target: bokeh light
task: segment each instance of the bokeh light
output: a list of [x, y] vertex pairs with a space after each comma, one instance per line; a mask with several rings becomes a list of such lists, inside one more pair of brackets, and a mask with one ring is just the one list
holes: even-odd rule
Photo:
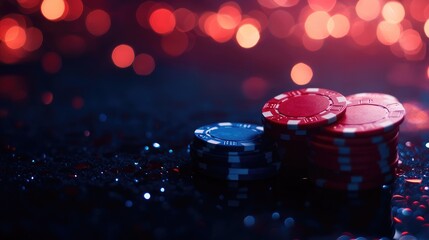
[[425, 34], [429, 39], [429, 19], [427, 19], [424, 25], [424, 30]]
[[294, 6], [298, 4], [300, 0], [272, 0], [273, 3], [276, 4], [276, 7], [290, 7]]
[[236, 40], [239, 45], [243, 48], [251, 48], [255, 46], [259, 41], [260, 37], [259, 31], [254, 25], [246, 23], [240, 26], [236, 34]]
[[379, 16], [381, 9], [381, 4], [379, 0], [359, 0], [356, 5], [355, 9], [357, 16], [363, 20], [367, 21], [371, 21], [375, 19]]
[[41, 0], [17, 0], [17, 2], [22, 8], [29, 9], [34, 9], [38, 7], [41, 2]]
[[404, 19], [405, 15], [405, 10], [403, 6], [400, 2], [394, 1], [390, 1], [385, 3], [382, 9], [382, 15], [385, 20], [390, 23], [397, 24], [395, 23], [399, 23]]
[[330, 35], [335, 38], [341, 38], [347, 35], [350, 29], [350, 23], [347, 17], [341, 14], [336, 14], [329, 19], [327, 28]]
[[409, 3], [408, 10], [411, 16], [416, 20], [420, 22], [425, 22], [429, 17], [429, 2], [426, 0], [411, 0]]
[[418, 50], [422, 45], [422, 41], [419, 33], [415, 30], [411, 29], [406, 29], [408, 30], [403, 31], [399, 39], [399, 44], [404, 51], [405, 52], [412, 53]]
[[216, 16], [217, 16], [217, 20], [220, 26], [225, 29], [233, 29], [237, 27], [241, 20], [241, 11], [240, 7], [237, 3], [233, 2], [229, 2], [222, 4]]
[[11, 26], [6, 32], [4, 36], [4, 41], [7, 47], [9, 47], [11, 49], [17, 49], [21, 48], [25, 45], [27, 38], [26, 32], [22, 27], [18, 26]]
[[401, 34], [401, 26], [398, 24], [391, 23], [386, 21], [383, 21], [378, 24], [377, 31], [377, 38], [380, 42], [381, 43], [385, 45], [391, 45], [397, 42], [398, 41]]
[[91, 11], [87, 16], [85, 22], [88, 32], [95, 36], [100, 36], [106, 34], [109, 30], [111, 25], [111, 21], [110, 16], [106, 11], [99, 9]]
[[179, 31], [184, 32], [188, 32], [194, 29], [196, 25], [197, 21], [197, 17], [196, 14], [189, 10], [185, 8], [179, 8], [174, 11], [174, 15], [176, 20], [176, 29]]
[[66, 3], [66, 9], [67, 9], [66, 13], [67, 13], [64, 18], [64, 21], [73, 21], [79, 19], [83, 13], [84, 7], [82, 0], [68, 0], [64, 3]]
[[289, 36], [292, 32], [293, 26], [295, 25], [295, 21], [293, 17], [288, 11], [282, 10], [275, 10], [269, 17], [269, 24], [268, 26], [270, 33], [274, 36], [278, 38], [285, 38]]
[[317, 11], [315, 12], [314, 12], [308, 16], [305, 22], [305, 30], [308, 36], [313, 39], [324, 39], [328, 37], [329, 35], [328, 27], [327, 27], [330, 16], [327, 12], [321, 11]]
[[38, 28], [32, 27], [26, 29], [27, 40], [24, 46], [22, 47], [27, 51], [34, 51], [40, 48], [43, 42], [43, 35], [41, 31]]
[[336, 0], [307, 0], [310, 7], [312, 9], [316, 11], [325, 11], [327, 12], [333, 9], [336, 3]]
[[133, 64], [133, 68], [136, 74], [144, 76], [150, 75], [154, 70], [155, 68], [155, 61], [151, 55], [144, 53], [143, 53], [136, 56]]
[[134, 49], [130, 46], [126, 44], [122, 44], [117, 46], [116, 46], [112, 52], [112, 53], [111, 57], [114, 64], [119, 68], [126, 68], [132, 65], [135, 57]]
[[313, 76], [313, 72], [311, 68], [311, 67], [304, 63], [300, 62], [300, 63], [295, 64], [292, 69], [290, 75], [293, 82], [298, 85], [304, 85], [308, 84], [311, 80]]
[[171, 33], [174, 29], [176, 25], [176, 20], [174, 14], [169, 10], [165, 8], [161, 8], [152, 12], [149, 18], [149, 22], [151, 27], [153, 31], [159, 34], [166, 34]]
[[53, 99], [54, 97], [52, 92], [46, 91], [48, 92], [44, 92], [41, 97], [42, 103], [46, 105], [50, 105], [53, 101]]
[[269, 85], [266, 80], [260, 77], [253, 76], [244, 80], [242, 83], [241, 88], [243, 94], [247, 99], [254, 100], [258, 100], [264, 98], [268, 91], [268, 87]]
[[64, 0], [43, 0], [43, 1], [40, 8], [41, 10], [42, 15], [47, 19], [53, 21], [59, 20], [64, 16], [66, 8], [66, 4], [65, 4]]
[[41, 60], [42, 60], [42, 66], [45, 72], [48, 73], [53, 74], [57, 73], [61, 70], [62, 66], [62, 59], [60, 55], [54, 52], [48, 52], [44, 54]]
[[161, 42], [161, 46], [165, 53], [169, 55], [174, 57], [182, 55], [187, 49], [189, 45], [189, 40], [186, 34], [181, 32], [175, 31], [171, 33], [162, 37]]
[[215, 41], [219, 43], [223, 43], [229, 41], [234, 35], [235, 30], [233, 29], [226, 29], [222, 27], [219, 23], [216, 13], [208, 13], [205, 19], [203, 19], [204, 21], [203, 29], [205, 33], [209, 36]]

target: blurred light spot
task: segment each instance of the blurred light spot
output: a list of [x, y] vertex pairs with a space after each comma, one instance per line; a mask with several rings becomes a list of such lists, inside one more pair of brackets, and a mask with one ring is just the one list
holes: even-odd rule
[[166, 34], [171, 33], [174, 29], [176, 24], [176, 20], [174, 14], [169, 10], [164, 8], [160, 8], [151, 13], [149, 20], [150, 25], [153, 30], [154, 31], [159, 34]]
[[219, 22], [218, 21], [217, 14], [213, 13], [211, 13], [211, 14], [207, 16], [204, 22], [204, 27], [203, 27], [206, 34], [211, 37], [214, 41], [221, 43], [223, 43], [229, 41], [234, 35], [234, 29], [226, 29], [220, 26]]
[[176, 20], [176, 29], [181, 32], [188, 32], [195, 28], [196, 22], [197, 22], [197, 18], [196, 14], [189, 10], [185, 8], [179, 8], [174, 11], [174, 15]]
[[312, 9], [316, 11], [325, 11], [327, 12], [333, 9], [336, 3], [336, 0], [307, 0], [310, 7]]
[[[259, 5], [266, 8], [271, 9], [279, 7], [280, 5], [276, 3], [276, 0], [258, 0]], [[279, 0], [277, 1], [282, 1], [280, 0]]]
[[116, 46], [112, 52], [112, 53], [111, 57], [113, 62], [117, 67], [122, 68], [126, 68], [132, 65], [133, 61], [134, 61], [135, 55], [133, 48], [130, 46], [125, 44], [121, 44], [121, 45]]
[[155, 68], [155, 62], [152, 56], [148, 54], [143, 53], [136, 56], [133, 64], [133, 68], [136, 74], [144, 76], [150, 75], [153, 72]]
[[160, 190], [160, 192], [165, 192], [165, 188], [163, 187], [161, 187]]
[[415, 30], [411, 29], [406, 29], [408, 30], [403, 31], [399, 39], [399, 44], [404, 51], [407, 52], [414, 52], [420, 48], [422, 44], [422, 40], [419, 33]]
[[14, 19], [12, 18], [6, 17], [0, 20], [0, 39], [1, 41], [5, 41], [5, 36], [9, 29], [13, 27], [20, 26], [18, 22]]
[[27, 95], [27, 86], [25, 81], [22, 77], [13, 75], [1, 75], [0, 78], [0, 98], [7, 99], [13, 101], [20, 101], [26, 99]]
[[305, 30], [308, 36], [313, 39], [324, 39], [328, 37], [329, 35], [328, 29], [327, 27], [330, 16], [327, 12], [321, 11], [316, 11], [308, 16], [305, 22]]
[[229, 2], [222, 4], [218, 12], [217, 16], [217, 20], [220, 26], [225, 29], [233, 29], [237, 27], [241, 20], [241, 11], [240, 7], [237, 3], [233, 2]]
[[409, 130], [416, 131], [420, 130], [429, 129], [429, 115], [427, 111], [427, 110], [422, 108], [419, 103], [409, 102], [404, 102], [403, 105], [407, 113], [407, 118], [405, 119], [406, 125], [404, 126], [404, 130]]
[[84, 38], [80, 36], [71, 34], [69, 35], [65, 35], [60, 38], [57, 44], [60, 51], [65, 54], [72, 56], [77, 56], [85, 52], [86, 48], [86, 42]]
[[429, 142], [427, 142], [426, 144], [425, 142], [425, 147], [428, 148], [429, 148]]
[[107, 115], [103, 113], [100, 113], [99, 116], [99, 121], [102, 122], [106, 122], [107, 120]]
[[66, 0], [66, 4], [68, 8], [67, 14], [64, 18], [65, 21], [73, 21], [78, 19], [82, 15], [84, 7], [82, 0]]
[[395, 24], [385, 21], [383, 21], [378, 24], [377, 29], [377, 38], [382, 44], [387, 45], [391, 45], [397, 42], [398, 41], [401, 34], [401, 27], [399, 24]]
[[359, 0], [356, 5], [355, 10], [359, 18], [366, 21], [370, 21], [375, 19], [379, 16], [381, 8], [381, 4], [379, 0]]
[[425, 22], [429, 17], [429, 2], [426, 0], [411, 0], [411, 1], [408, 6], [408, 9], [411, 16], [416, 20], [420, 22]]
[[277, 212], [273, 212], [272, 215], [272, 219], [274, 220], [278, 220], [280, 218], [280, 214]]
[[393, 24], [399, 23], [404, 19], [405, 15], [405, 10], [403, 6], [400, 2], [394, 1], [388, 1], [390, 2], [386, 2], [382, 9], [382, 15], [385, 20], [390, 23], [394, 23]]
[[254, 217], [250, 215], [248, 216], [246, 216], [243, 221], [243, 222], [246, 227], [250, 227], [254, 226], [254, 225], [256, 221], [255, 217]]
[[22, 8], [29, 9], [33, 9], [38, 7], [41, 1], [42, 0], [17, 0], [17, 2]]
[[362, 21], [355, 21], [351, 27], [350, 32], [350, 34], [353, 39], [355, 43], [361, 46], [367, 46], [373, 43], [376, 39], [376, 33], [375, 35], [376, 30], [376, 26], [373, 25], [375, 24], [370, 24], [366, 22]]
[[22, 27], [18, 26], [13, 26], [7, 30], [4, 36], [4, 41], [7, 47], [9, 47], [11, 49], [17, 49], [21, 48], [25, 45], [27, 38], [26, 32]]
[[111, 25], [111, 21], [110, 16], [106, 11], [99, 9], [98, 9], [91, 12], [87, 15], [85, 23], [87, 28], [88, 32], [95, 36], [99, 36], [103, 35], [109, 31]]
[[325, 39], [313, 39], [304, 34], [302, 37], [302, 43], [306, 50], [314, 52], [319, 50], [323, 47]]
[[236, 34], [236, 40], [239, 45], [243, 48], [251, 48], [255, 46], [258, 42], [260, 38], [260, 35], [258, 30], [254, 25], [250, 24], [244, 24], [239, 27], [239, 28]]
[[150, 29], [149, 18], [150, 14], [155, 10], [161, 7], [161, 5], [159, 2], [149, 1], [143, 1], [138, 7], [136, 11], [136, 19], [139, 25], [144, 28], [149, 29]]
[[46, 19], [53, 21], [60, 20], [58, 19], [62, 18], [65, 13], [66, 7], [64, 0], [43, 0], [43, 1], [40, 8], [43, 15]]
[[146, 193], [142, 196], [147, 200], [149, 200], [151, 196], [150, 193]]
[[52, 92], [46, 91], [48, 92], [44, 92], [41, 97], [43, 104], [48, 105], [52, 103], [53, 101], [53, 96]]
[[171, 56], [178, 56], [182, 54], [187, 50], [189, 45], [189, 41], [188, 36], [184, 33], [176, 31], [166, 35], [164, 35], [161, 40], [161, 46], [165, 53]]
[[427, 37], [429, 38], [429, 19], [427, 19], [424, 25], [424, 31]]
[[341, 14], [336, 14], [329, 19], [327, 28], [330, 35], [335, 38], [341, 38], [347, 35], [350, 29], [350, 23], [347, 17]]
[[79, 110], [77, 109], [81, 109], [84, 105], [84, 99], [80, 96], [77, 96], [73, 97], [71, 104], [73, 108]]
[[292, 15], [288, 12], [284, 10], [275, 10], [269, 17], [269, 24], [268, 26], [270, 33], [274, 36], [278, 38], [285, 38], [289, 36], [292, 32], [293, 26], [295, 25], [295, 21]]
[[291, 76], [293, 82], [298, 85], [304, 85], [308, 84], [311, 80], [313, 76], [313, 72], [311, 68], [311, 67], [304, 63], [300, 62], [300, 63], [295, 64], [292, 69], [291, 72], [290, 76]]
[[262, 78], [258, 77], [251, 77], [245, 80], [244, 80], [241, 86], [242, 91], [244, 96], [249, 99], [254, 100], [262, 99], [266, 94], [268, 90], [268, 86], [267, 81]]
[[245, 18], [241, 21], [241, 25], [248, 24], [253, 25], [258, 31], [259, 32], [260, 32], [262, 31], [262, 27], [258, 20], [253, 18]]
[[131, 200], [127, 200], [126, 202], [125, 200], [125, 207], [128, 207], [129, 208], [133, 206], [133, 202]]
[[44, 54], [42, 58], [42, 66], [45, 72], [52, 74], [59, 72], [62, 66], [62, 61], [61, 56], [54, 52], [48, 52]]
[[89, 137], [91, 133], [89, 130], [85, 130], [84, 132], [84, 136], [87, 137]]
[[410, 179], [405, 179], [405, 181], [409, 183], [420, 184], [422, 181], [422, 179], [418, 179], [408, 178]]
[[295, 225], [295, 220], [293, 218], [289, 217], [285, 219], [284, 222], [285, 227], [291, 228], [292, 227]]
[[[251, 23], [256, 26], [260, 32], [267, 27], [269, 23], [268, 23], [269, 21], [266, 15], [261, 11], [257, 10], [253, 10], [249, 12], [248, 13], [249, 18], [246, 18], [256, 23]], [[241, 22], [244, 23], [245, 19]], [[257, 23], [259, 24], [256, 24]]]
[[27, 40], [23, 48], [24, 49], [28, 51], [34, 51], [40, 48], [43, 42], [43, 35], [41, 31], [38, 28], [32, 27], [26, 29]]
[[299, 3], [300, 0], [272, 0], [276, 5], [277, 3], [277, 7], [290, 7], [294, 6]]

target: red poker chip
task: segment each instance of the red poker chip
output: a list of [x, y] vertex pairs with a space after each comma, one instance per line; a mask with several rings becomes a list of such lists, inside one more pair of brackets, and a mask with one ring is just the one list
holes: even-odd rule
[[363, 137], [348, 138], [340, 137], [335, 137], [326, 135], [316, 134], [311, 135], [310, 140], [311, 141], [338, 146], [349, 146], [364, 145], [379, 144], [387, 141], [393, 138], [398, 138], [399, 130], [399, 128], [397, 128], [393, 130], [384, 134], [376, 135], [377, 136]]
[[359, 136], [372, 136], [389, 132], [398, 127], [403, 122], [405, 115], [405, 110], [401, 103], [397, 102], [386, 102], [377, 98], [355, 98], [349, 99], [349, 103], [343, 117], [333, 124], [322, 128], [323, 132], [336, 136], [352, 137]]
[[286, 92], [279, 95], [268, 101], [262, 108], [262, 114], [266, 122], [270, 123], [271, 125], [283, 127], [290, 130], [309, 129], [324, 126], [336, 122], [344, 113], [347, 106], [347, 99], [341, 94], [335, 91], [319, 88], [307, 88], [298, 90]]
[[398, 137], [393, 138], [387, 142], [379, 144], [368, 145], [356, 146], [335, 146], [327, 144], [311, 141], [309, 143], [310, 148], [317, 152], [319, 151], [324, 152], [329, 152], [340, 155], [369, 155], [374, 154], [377, 156], [386, 156], [386, 154], [390, 152], [397, 147], [398, 141]]
[[387, 102], [398, 102], [398, 99], [395, 97], [391, 95], [383, 93], [355, 93], [357, 94], [353, 94], [346, 97], [348, 99], [380, 99]]

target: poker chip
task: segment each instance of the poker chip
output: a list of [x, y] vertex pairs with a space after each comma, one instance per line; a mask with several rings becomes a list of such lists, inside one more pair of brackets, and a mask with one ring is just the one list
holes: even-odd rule
[[307, 129], [321, 127], [336, 122], [339, 117], [343, 115], [347, 106], [346, 98], [341, 94], [331, 90], [319, 88], [306, 88], [293, 91], [285, 92], [269, 100], [262, 108], [262, 115], [267, 122], [275, 126], [280, 126], [290, 130]]
[[[217, 181], [224, 180], [237, 183], [241, 182], [270, 179], [279, 176], [292, 176], [301, 179], [308, 179], [315, 185], [321, 188], [345, 191], [357, 191], [375, 189], [392, 182], [396, 176], [396, 170], [399, 160], [397, 147], [399, 139], [400, 125], [404, 121], [405, 111], [398, 99], [392, 95], [374, 92], [353, 94], [346, 97], [335, 91], [319, 88], [306, 88], [282, 93], [267, 101], [262, 108], [261, 114], [262, 126], [253, 124], [225, 122], [206, 125], [195, 130], [194, 138], [189, 150], [195, 172]], [[247, 192], [231, 192], [231, 203], [238, 206], [241, 199], [247, 198]]]
[[360, 93], [347, 96], [348, 105], [344, 115], [331, 125], [321, 127], [319, 131], [310, 135], [308, 140], [309, 148], [308, 156], [310, 163], [309, 178], [316, 186], [329, 189], [348, 191], [359, 191], [379, 188], [385, 184], [389, 184], [396, 178], [396, 168], [398, 163], [397, 146], [399, 138], [399, 126], [404, 121], [405, 111], [401, 103], [393, 96], [380, 93]]
[[350, 146], [359, 145], [378, 144], [386, 141], [392, 138], [398, 138], [399, 136], [398, 131], [399, 133], [399, 129], [395, 129], [385, 134], [377, 135], [376, 136], [362, 137], [347, 138], [343, 137], [335, 137], [324, 135], [318, 134], [314, 134], [310, 137], [312, 141], [331, 145], [340, 146]]
[[254, 124], [240, 123], [222, 122], [203, 126], [195, 130], [194, 135], [194, 139], [190, 146], [190, 154], [194, 168], [197, 172], [213, 178], [232, 181], [240, 181], [261, 180], [271, 178], [277, 175], [279, 171], [280, 163], [273, 152], [274, 146], [270, 140], [265, 138], [263, 134], [263, 127]]
[[364, 136], [372, 136], [386, 133], [391, 131], [398, 127], [403, 122], [405, 115], [405, 110], [401, 103], [397, 102], [392, 102], [386, 103], [385, 101], [375, 98], [364, 98], [362, 99], [355, 98], [351, 99], [348, 99], [349, 103], [346, 110], [345, 115], [334, 124], [322, 128], [323, 132], [330, 135], [347, 137]]
[[239, 152], [246, 151], [254, 151], [260, 149], [263, 143], [262, 139], [263, 131], [263, 127], [254, 124], [240, 123], [223, 122], [203, 126], [199, 128], [194, 131], [194, 141], [198, 144], [200, 144], [210, 149], [214, 149], [228, 151], [235, 151]]
[[346, 98], [350, 100], [356, 99], [360, 100], [365, 99], [380, 99], [387, 102], [398, 102], [398, 99], [395, 97], [391, 95], [383, 93], [378, 93], [372, 92], [374, 93], [358, 93], [347, 96]]

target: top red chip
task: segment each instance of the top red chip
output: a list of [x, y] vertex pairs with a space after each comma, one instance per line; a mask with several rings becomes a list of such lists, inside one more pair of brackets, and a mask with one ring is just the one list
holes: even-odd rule
[[262, 114], [268, 123], [284, 127], [291, 130], [302, 129], [306, 129], [324, 126], [336, 122], [339, 117], [343, 115], [347, 106], [347, 99], [341, 94], [331, 90], [319, 88], [307, 88], [283, 93], [268, 101], [262, 108]]
[[362, 99], [356, 98], [346, 98], [349, 102], [345, 115], [338, 121], [334, 124], [323, 128], [323, 131], [332, 135], [348, 137], [361, 136], [371, 136], [388, 132], [398, 127], [403, 122], [405, 115], [405, 110], [401, 103], [397, 101], [385, 101], [384, 99], [363, 97]]

